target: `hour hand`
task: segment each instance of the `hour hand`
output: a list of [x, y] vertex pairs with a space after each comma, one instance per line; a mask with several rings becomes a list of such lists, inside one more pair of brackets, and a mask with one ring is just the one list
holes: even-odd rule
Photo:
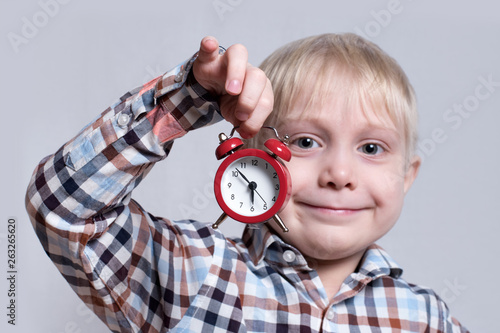
[[264, 203], [266, 203], [266, 202], [262, 196], [259, 193], [256, 189], [257, 188], [257, 184], [253, 181], [251, 182], [250, 182], [248, 186], [249, 188], [252, 192], [252, 205], [254, 200], [254, 192], [261, 198]]
[[242, 172], [237, 168], [236, 169], [237, 171], [248, 184], [248, 187], [251, 191], [251, 200], [252, 206], [254, 203], [254, 195], [256, 191], [255, 192], [256, 186], [257, 186], [255, 182], [250, 182]]

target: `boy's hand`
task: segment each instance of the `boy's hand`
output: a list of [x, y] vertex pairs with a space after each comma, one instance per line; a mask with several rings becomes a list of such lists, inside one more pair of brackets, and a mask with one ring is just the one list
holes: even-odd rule
[[261, 128], [265, 120], [272, 110], [274, 98], [270, 82], [262, 70], [253, 66], [248, 63], [248, 51], [243, 45], [237, 44], [230, 46], [224, 54], [220, 55], [218, 41], [212, 37], [205, 37], [201, 42], [198, 56], [193, 66], [193, 72], [196, 79], [204, 88], [214, 95], [219, 96], [219, 104], [223, 117], [235, 126], [239, 126], [238, 131], [242, 137], [249, 138], [255, 135]]

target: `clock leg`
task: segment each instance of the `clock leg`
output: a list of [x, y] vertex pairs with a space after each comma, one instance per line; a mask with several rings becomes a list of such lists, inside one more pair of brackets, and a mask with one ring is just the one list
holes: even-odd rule
[[212, 226], [213, 229], [217, 229], [220, 224], [226, 219], [228, 215], [226, 213], [222, 213], [222, 214], [218, 219]]
[[275, 214], [273, 217], [273, 218], [278, 225], [282, 230], [284, 232], [288, 232], [289, 230], [281, 219], [278, 214]]

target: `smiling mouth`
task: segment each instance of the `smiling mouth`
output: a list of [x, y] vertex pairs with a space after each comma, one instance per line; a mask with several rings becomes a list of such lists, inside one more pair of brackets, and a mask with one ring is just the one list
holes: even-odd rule
[[362, 208], [358, 208], [342, 207], [328, 206], [316, 205], [302, 202], [300, 204], [308, 209], [324, 214], [327, 214], [341, 216], [348, 216], [353, 215], [362, 211], [366, 209]]

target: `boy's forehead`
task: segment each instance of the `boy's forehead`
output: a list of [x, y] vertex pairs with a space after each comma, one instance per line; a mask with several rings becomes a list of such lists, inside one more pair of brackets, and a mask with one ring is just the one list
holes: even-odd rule
[[[340, 91], [336, 90], [315, 94], [316, 96], [312, 94], [302, 93], [291, 106], [288, 112], [282, 115], [280, 123], [299, 122], [303, 121], [312, 122], [328, 126], [329, 123], [336, 122], [341, 122], [345, 124], [354, 123], [370, 127], [383, 128], [397, 132], [402, 136], [403, 135], [401, 126], [397, 126], [391, 117], [384, 102], [379, 98], [367, 96], [362, 93], [348, 93], [345, 89], [340, 89]], [[307, 88], [304, 90], [311, 90]]]

